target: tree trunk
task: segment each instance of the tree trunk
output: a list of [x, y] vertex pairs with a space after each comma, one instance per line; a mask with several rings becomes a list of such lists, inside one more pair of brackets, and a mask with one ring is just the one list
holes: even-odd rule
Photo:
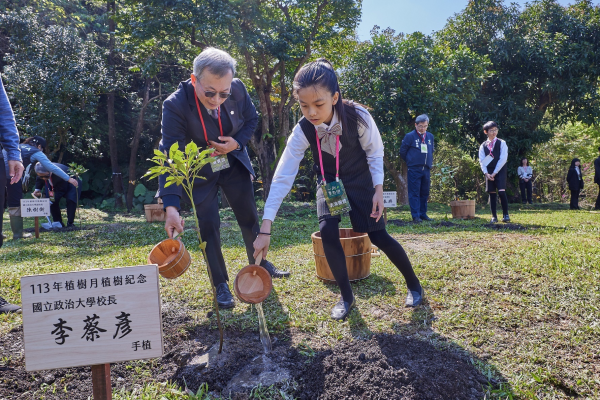
[[394, 163], [384, 156], [384, 163], [386, 167], [392, 176], [395, 182], [397, 194], [397, 200], [398, 204], [404, 205], [408, 204], [407, 174], [407, 170], [406, 163], [403, 161], [400, 162], [400, 168]]
[[[115, 102], [115, 94], [113, 90], [112, 92], [108, 93], [107, 100], [108, 132], [108, 139], [109, 143], [113, 190], [115, 201], [115, 206], [119, 208], [123, 207], [122, 196], [123, 192], [122, 175], [118, 163], [118, 153], [116, 137], [115, 116], [114, 108]], [[114, 17], [116, 13], [116, 7], [115, 0], [108, 0], [107, 5], [107, 11], [109, 15], [108, 21], [109, 27], [109, 45], [108, 64], [111, 69], [115, 64], [114, 60], [115, 26]]]
[[149, 95], [150, 89], [150, 80], [148, 77], [145, 81], [143, 100], [131, 145], [131, 149], [129, 165], [129, 181], [127, 195], [127, 209], [129, 213], [133, 206], [133, 200], [135, 187], [137, 182], [136, 178], [137, 156], [140, 138], [143, 131], [145, 110], [150, 101]]

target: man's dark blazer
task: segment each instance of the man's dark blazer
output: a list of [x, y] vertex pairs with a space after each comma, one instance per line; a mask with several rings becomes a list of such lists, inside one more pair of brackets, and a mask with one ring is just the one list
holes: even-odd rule
[[[160, 151], [168, 151], [173, 143], [178, 142], [181, 151], [191, 140], [202, 148], [208, 147], [196, 105], [194, 88], [189, 79], [180, 83], [178, 89], [163, 102], [162, 133], [162, 139], [159, 146]], [[254, 172], [247, 151], [246, 146], [255, 130], [258, 123], [258, 118], [256, 110], [246, 89], [242, 82], [238, 78], [232, 80], [231, 89], [231, 95], [221, 106], [221, 119], [226, 118], [224, 114], [230, 119], [232, 127], [231, 132], [224, 132], [224, 136], [232, 136], [240, 145], [242, 150], [235, 150], [227, 154], [231, 165], [237, 159], [254, 176]], [[196, 204], [201, 202], [216, 183], [219, 177], [219, 172], [213, 173], [210, 165], [206, 165], [201, 171], [206, 180], [198, 179], [194, 183], [193, 197]], [[171, 185], [165, 189], [166, 175], [159, 177], [159, 195], [162, 199], [165, 207], [174, 206], [179, 209], [182, 190], [181, 186]], [[208, 114], [203, 114], [209, 141], [217, 141], [220, 135], [218, 124], [206, 119]], [[205, 111], [204, 106], [199, 102], [201, 109]]]
[[594, 182], [600, 185], [600, 157], [599, 157], [594, 160], [595, 175], [594, 178]]

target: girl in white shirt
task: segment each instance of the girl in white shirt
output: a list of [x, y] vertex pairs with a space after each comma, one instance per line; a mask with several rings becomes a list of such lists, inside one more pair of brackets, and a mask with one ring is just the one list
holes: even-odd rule
[[339, 224], [342, 214], [348, 211], [354, 232], [367, 232], [371, 242], [386, 254], [403, 275], [408, 287], [407, 306], [418, 306], [423, 300], [423, 290], [401, 245], [387, 233], [382, 215], [383, 211], [383, 145], [380, 134], [372, 117], [365, 108], [355, 103], [342, 99], [337, 77], [331, 63], [324, 58], [303, 66], [296, 75], [293, 84], [294, 92], [304, 116], [294, 128], [276, 170], [265, 207], [261, 230], [254, 244], [256, 257], [261, 251], [265, 257], [270, 243], [271, 225], [283, 199], [291, 189], [301, 161], [306, 150], [310, 148], [318, 171], [317, 210], [321, 235], [326, 258], [341, 292], [341, 299], [332, 310], [331, 317], [337, 320], [345, 318], [354, 304], [354, 298], [348, 277], [345, 258], [339, 235]]

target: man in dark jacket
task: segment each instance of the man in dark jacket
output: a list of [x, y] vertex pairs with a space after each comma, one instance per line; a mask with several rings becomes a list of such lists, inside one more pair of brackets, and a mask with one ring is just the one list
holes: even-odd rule
[[427, 203], [430, 191], [430, 171], [432, 166], [434, 147], [434, 138], [433, 134], [427, 131], [429, 120], [428, 116], [424, 114], [417, 117], [415, 121], [415, 129], [406, 135], [403, 140], [401, 145], [400, 154], [401, 158], [405, 160], [408, 168], [407, 180], [409, 203], [413, 221], [418, 222], [432, 220], [427, 215]]
[[595, 205], [595, 210], [600, 210], [600, 146], [598, 149], [599, 153], [599, 157], [594, 160], [595, 175], [594, 176], [594, 182], [599, 185], [599, 192]]
[[[200, 173], [207, 179], [195, 181], [192, 196], [196, 206], [202, 240], [207, 242], [206, 252], [217, 294], [217, 302], [221, 308], [230, 308], [236, 305], [227, 283], [229, 279], [221, 249], [219, 207], [217, 194], [220, 186], [235, 215], [245, 244], [249, 263], [254, 264], [253, 243], [259, 233], [258, 217], [252, 180], [254, 173], [247, 151], [246, 146], [258, 123], [256, 110], [246, 89], [240, 79], [234, 79], [236, 61], [226, 52], [213, 48], [206, 48], [194, 61], [191, 79], [180, 83], [178, 89], [165, 100], [163, 107], [161, 151], [168, 151], [173, 143], [178, 142], [180, 150], [191, 140], [201, 148], [212, 147], [219, 160], [205, 166]], [[162, 199], [166, 210], [165, 229], [169, 237], [184, 229], [179, 215], [182, 187], [175, 185], [165, 187], [167, 175], [159, 177], [159, 195]], [[279, 271], [268, 261], [262, 260], [261, 265], [267, 269], [273, 277], [289, 276], [288, 272]]]

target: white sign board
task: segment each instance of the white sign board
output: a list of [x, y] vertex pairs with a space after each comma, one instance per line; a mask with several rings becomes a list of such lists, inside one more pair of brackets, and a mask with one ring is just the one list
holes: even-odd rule
[[393, 191], [384, 191], [383, 193], [384, 207], [387, 208], [392, 208], [397, 207], [397, 192]]
[[26, 370], [31, 371], [101, 364], [159, 357], [163, 355], [162, 323], [157, 265], [140, 266], [27, 276], [21, 278], [22, 309]]
[[42, 199], [20, 199], [21, 209], [21, 217], [39, 217], [50, 216], [50, 199], [46, 198]]

